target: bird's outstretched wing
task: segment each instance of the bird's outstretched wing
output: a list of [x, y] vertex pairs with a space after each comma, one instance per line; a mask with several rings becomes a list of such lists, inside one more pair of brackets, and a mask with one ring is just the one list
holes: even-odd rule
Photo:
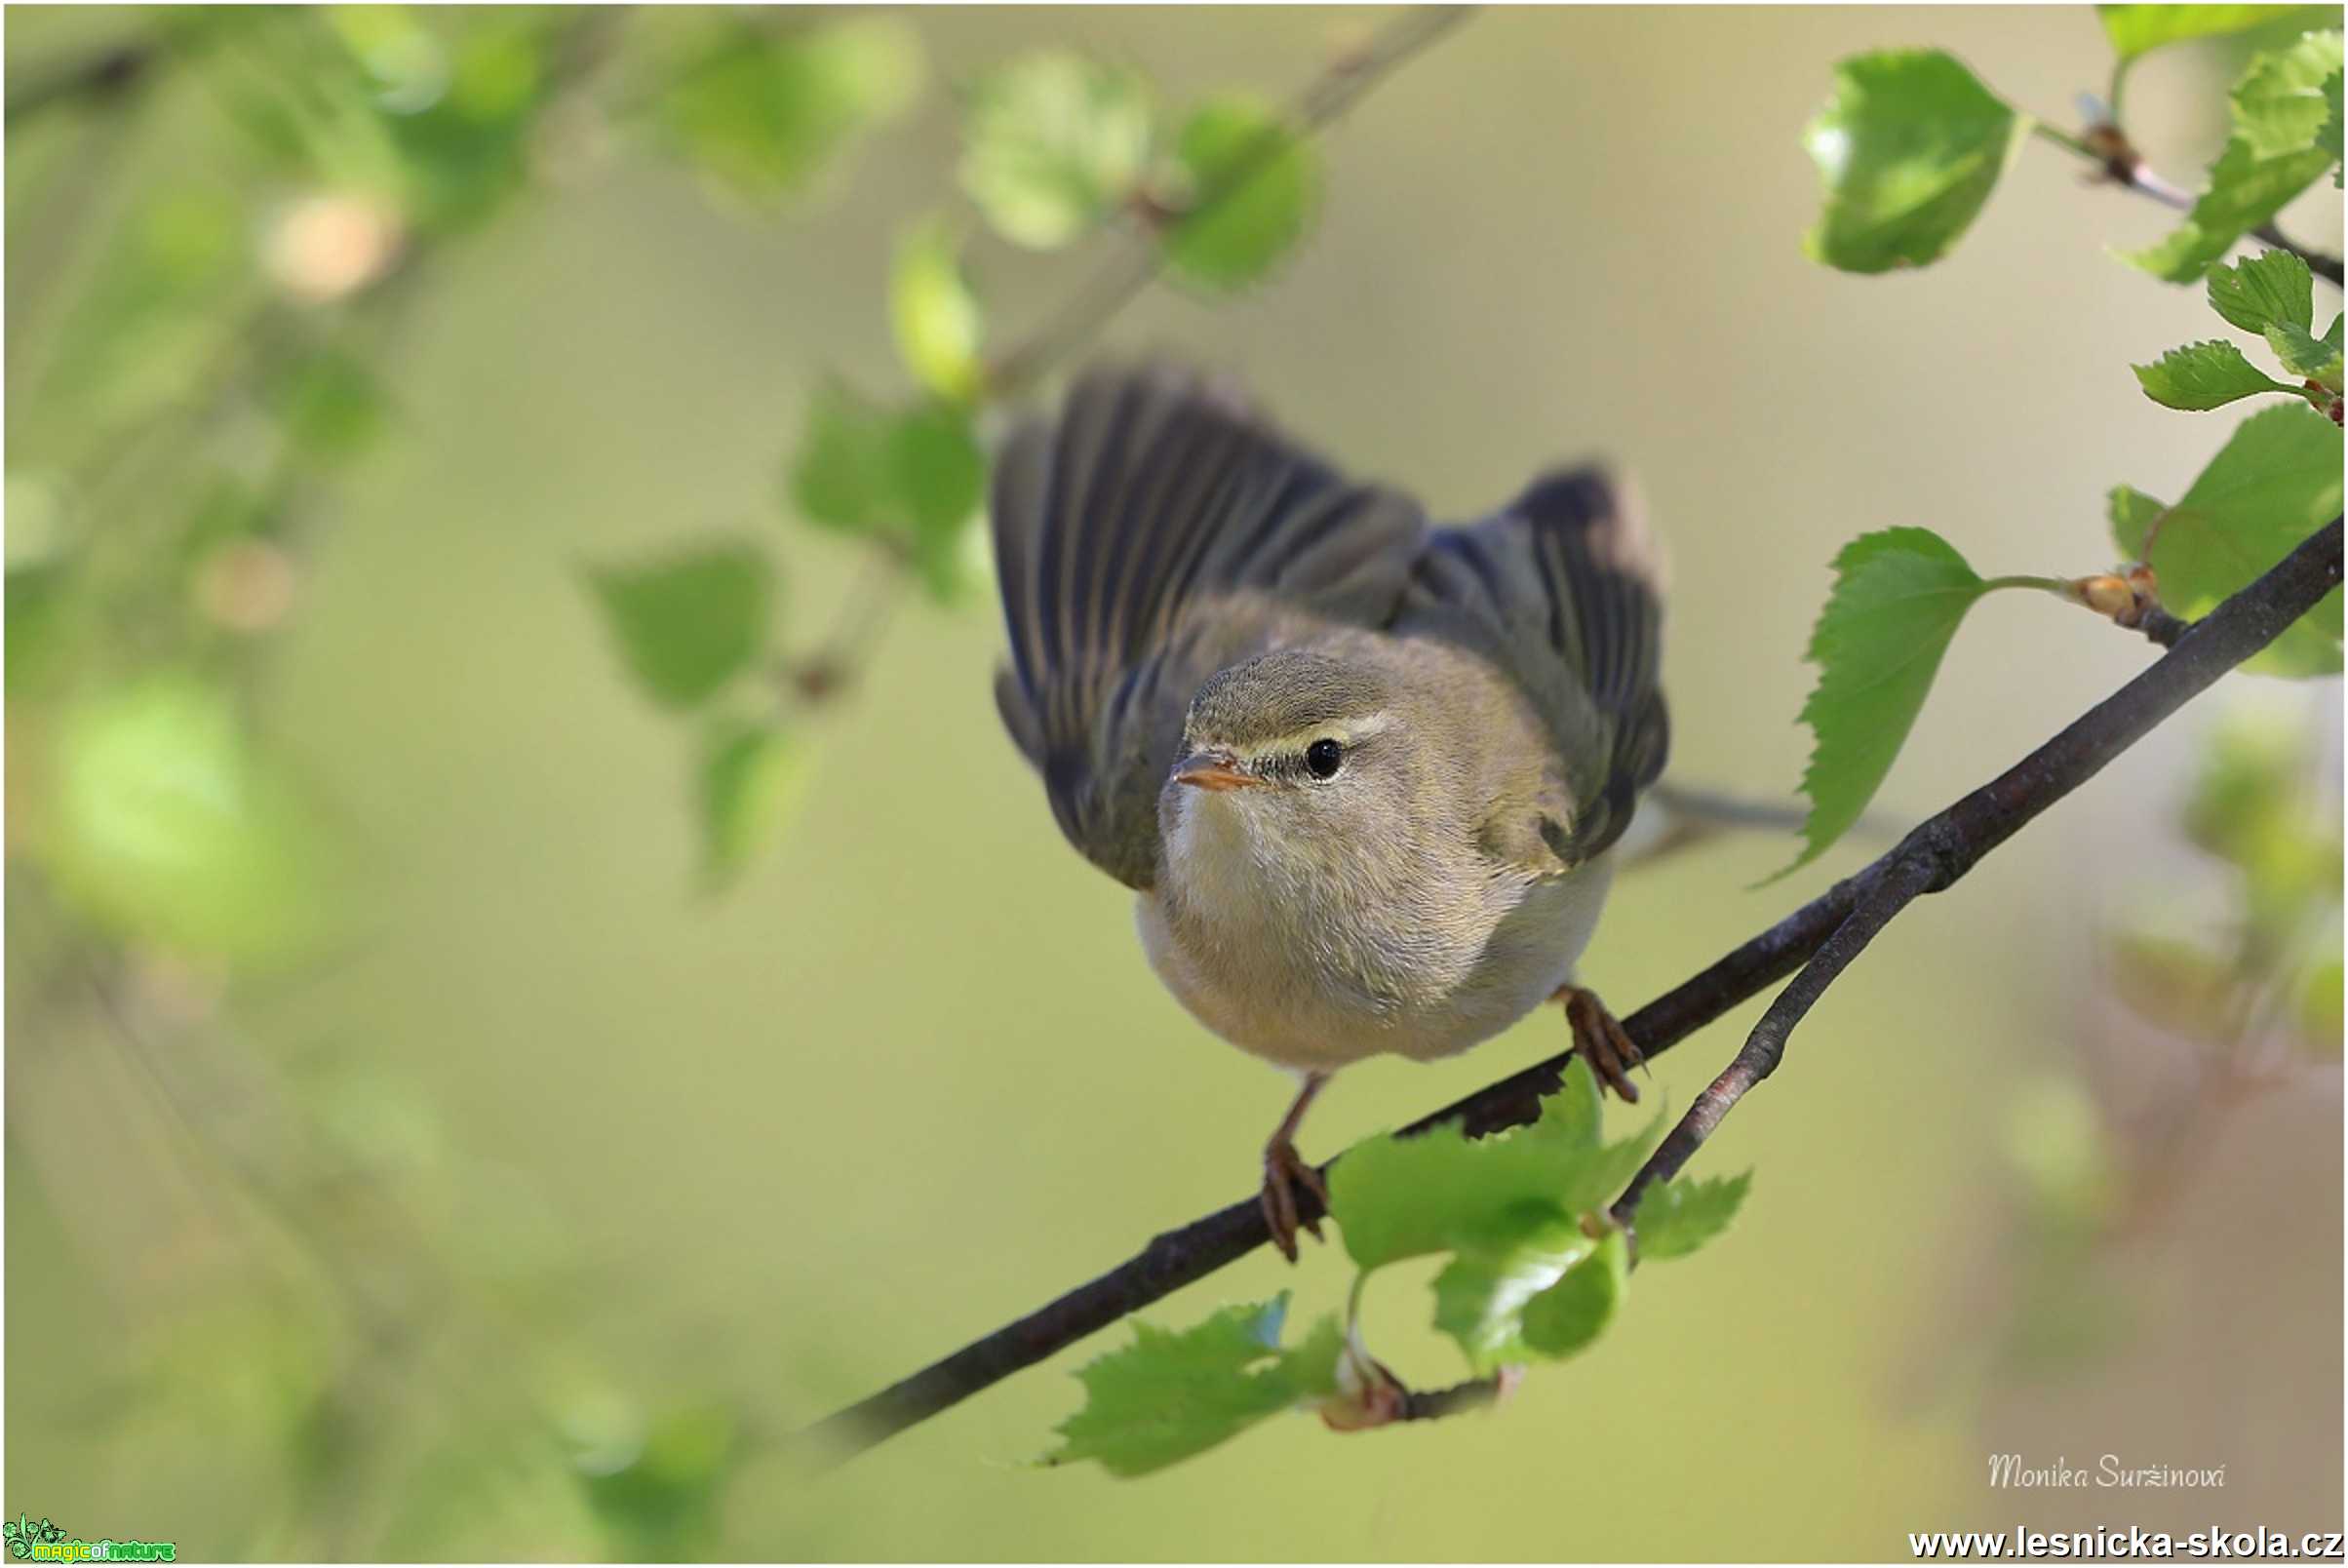
[[1136, 889], [1151, 885], [1157, 867], [1156, 799], [1176, 757], [1188, 703], [1208, 674], [1330, 623], [1377, 626], [1391, 618], [1426, 531], [1418, 504], [1393, 490], [1351, 484], [1202, 379], [1161, 368], [1098, 369], [1076, 383], [1056, 421], [1028, 425], [1009, 440], [997, 467], [990, 508], [1010, 652], [995, 683], [999, 710], [1014, 739], [1040, 771], [1063, 833], [1095, 864]]
[[1543, 821], [1493, 825], [1503, 841], [1523, 841], [1529, 858], [1553, 858], [1562, 869], [1585, 863], [1613, 843], [1629, 824], [1637, 794], [1661, 774], [1667, 751], [1668, 723], [1659, 682], [1663, 566], [1636, 500], [1594, 467], [1545, 475], [1499, 514], [1473, 525], [1433, 530], [1417, 564], [1396, 631], [1441, 637], [1481, 653], [1515, 679], [1552, 732], [1559, 760], [1553, 814]]

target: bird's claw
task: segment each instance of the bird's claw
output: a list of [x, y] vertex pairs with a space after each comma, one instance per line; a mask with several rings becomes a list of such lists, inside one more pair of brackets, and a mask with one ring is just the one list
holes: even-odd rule
[[1295, 1190], [1301, 1184], [1325, 1211], [1328, 1203], [1327, 1190], [1317, 1170], [1301, 1156], [1291, 1140], [1281, 1137], [1267, 1145], [1264, 1156], [1264, 1181], [1259, 1199], [1273, 1242], [1292, 1264], [1301, 1257], [1296, 1237], [1300, 1228], [1310, 1232], [1316, 1240], [1325, 1240], [1318, 1216], [1302, 1220]]
[[1628, 1076], [1628, 1069], [1644, 1065], [1645, 1055], [1592, 991], [1575, 985], [1561, 987], [1554, 1000], [1562, 1000], [1578, 1051], [1590, 1066], [1603, 1086], [1611, 1088], [1625, 1103], [1636, 1104], [1640, 1095]]

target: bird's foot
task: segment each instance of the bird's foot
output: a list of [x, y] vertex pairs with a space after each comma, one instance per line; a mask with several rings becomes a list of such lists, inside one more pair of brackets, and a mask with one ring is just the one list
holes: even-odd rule
[[1263, 1211], [1274, 1243], [1292, 1264], [1300, 1258], [1297, 1236], [1300, 1225], [1318, 1240], [1325, 1240], [1318, 1217], [1301, 1221], [1296, 1190], [1301, 1186], [1326, 1210], [1329, 1196], [1318, 1171], [1301, 1156], [1291, 1139], [1283, 1134], [1269, 1142], [1264, 1153], [1264, 1179], [1260, 1196]]
[[1628, 1076], [1628, 1069], [1643, 1065], [1645, 1057], [1618, 1020], [1609, 1012], [1594, 992], [1570, 983], [1558, 989], [1551, 1000], [1562, 1001], [1578, 1051], [1591, 1067], [1602, 1085], [1613, 1089], [1624, 1102], [1635, 1104], [1639, 1099], [1637, 1088]]

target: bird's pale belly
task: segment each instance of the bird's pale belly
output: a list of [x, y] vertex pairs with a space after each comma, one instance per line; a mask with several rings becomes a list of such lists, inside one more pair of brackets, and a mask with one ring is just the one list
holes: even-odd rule
[[[1234, 1045], [1288, 1068], [1327, 1071], [1381, 1053], [1428, 1060], [1464, 1051], [1510, 1026], [1565, 985], [1594, 927], [1612, 875], [1609, 856], [1569, 876], [1528, 884], [1489, 938], [1470, 949], [1442, 952], [1439, 932], [1428, 938], [1439, 958], [1417, 946], [1404, 964], [1412, 984], [1381, 985], [1375, 959], [1338, 951], [1315, 926], [1310, 912], [1254, 905], [1256, 916], [1202, 920], [1186, 912], [1170, 888], [1143, 893], [1137, 902], [1137, 922], [1145, 950], [1161, 981], [1201, 1023]], [[1199, 948], [1214, 946], [1213, 961], [1203, 961]]]

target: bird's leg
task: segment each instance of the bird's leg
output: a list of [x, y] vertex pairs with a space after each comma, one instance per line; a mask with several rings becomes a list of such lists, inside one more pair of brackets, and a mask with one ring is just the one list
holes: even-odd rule
[[[1305, 1114], [1330, 1075], [1324, 1073], [1307, 1073], [1301, 1090], [1264, 1150], [1264, 1178], [1260, 1200], [1273, 1242], [1291, 1263], [1298, 1261], [1299, 1251], [1296, 1238], [1300, 1224], [1295, 1187], [1302, 1184], [1326, 1209], [1328, 1194], [1316, 1169], [1302, 1157], [1292, 1141]], [[1324, 1239], [1317, 1218], [1304, 1224], [1317, 1239]]]
[[1603, 1085], [1611, 1088], [1626, 1103], [1636, 1103], [1639, 1095], [1626, 1071], [1643, 1063], [1645, 1057], [1594, 992], [1569, 982], [1554, 993], [1551, 1000], [1563, 1002], [1576, 1046]]

